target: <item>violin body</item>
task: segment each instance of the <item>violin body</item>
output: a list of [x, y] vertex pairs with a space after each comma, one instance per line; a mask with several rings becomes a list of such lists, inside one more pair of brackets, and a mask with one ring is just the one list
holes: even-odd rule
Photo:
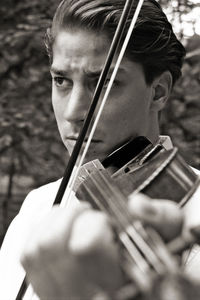
[[[125, 148], [127, 149], [119, 148], [119, 154], [116, 150], [113, 155], [101, 163], [97, 160], [87, 163], [81, 171], [81, 175], [77, 181], [75, 186], [75, 190], [78, 198], [80, 198], [81, 188], [81, 182], [85, 181], [89, 174], [92, 174], [96, 169], [103, 170], [105, 165], [109, 173], [125, 196], [135, 193], [141, 192], [152, 198], [161, 199], [166, 199], [174, 201], [181, 207], [185, 205], [195, 191], [199, 184], [199, 178], [183, 159], [179, 153], [177, 148], [166, 149], [160, 140], [156, 145], [152, 145], [145, 137], [138, 137], [127, 146], [126, 143]], [[127, 150], [128, 147], [134, 149], [132, 158], [130, 158], [130, 149]], [[139, 142], [140, 145], [134, 146]]]
[[[111, 204], [119, 206], [119, 202], [122, 202], [121, 211], [123, 209], [125, 198], [131, 194], [141, 192], [153, 198], [162, 199], [169, 199], [178, 203], [180, 207], [185, 205], [195, 191], [199, 183], [199, 178], [185, 162], [178, 152], [177, 148], [169, 149], [165, 149], [159, 141], [155, 146], [146, 142], [143, 150], [139, 145], [140, 150], [131, 160], [129, 154], [128, 163], [125, 158], [118, 159], [124, 163], [123, 167], [119, 161], [117, 163], [109, 158], [106, 162], [107, 170], [98, 160], [88, 163], [82, 168], [80, 179], [76, 186], [76, 195], [81, 200], [89, 201], [94, 209], [101, 209], [109, 215], [113, 220], [113, 213]], [[174, 272], [174, 266], [176, 269], [176, 262], [171, 254], [181, 254], [186, 248], [190, 247], [194, 240], [178, 244], [175, 238], [169, 247], [161, 244], [162, 250], [170, 252], [166, 262], [164, 258], [164, 264], [166, 263], [166, 273], [155, 277], [156, 279], [149, 283], [151, 287], [147, 295], [143, 288], [141, 283], [137, 281], [137, 271], [132, 279], [142, 293], [138, 298], [135, 288], [130, 299], [170, 299], [163, 296], [163, 290], [167, 288], [171, 290], [171, 293], [179, 295], [181, 300], [190, 299], [191, 292], [195, 300], [199, 298], [199, 288], [178, 272], [179, 268]], [[110, 184], [115, 186], [115, 196], [112, 196], [112, 192], [106, 192]], [[119, 222], [115, 222], [114, 226], [120, 237], [121, 228], [117, 228]], [[188, 287], [187, 293], [184, 292], [183, 281]], [[153, 273], [149, 273], [150, 280], [154, 277]], [[149, 238], [155, 242], [153, 233]], [[116, 151], [113, 158], [119, 157]], [[168, 265], [168, 259], [171, 260], [171, 266]], [[130, 224], [128, 219], [124, 224]], [[109, 174], [114, 169], [113, 175]], [[120, 154], [124, 151], [120, 148]], [[121, 167], [118, 170], [116, 164]], [[105, 176], [105, 181], [101, 180]], [[154, 267], [150, 265], [150, 270]], [[108, 161], [112, 162], [109, 166]], [[113, 178], [109, 179], [110, 175]], [[135, 222], [131, 219], [130, 222]], [[159, 264], [159, 260], [156, 264]]]

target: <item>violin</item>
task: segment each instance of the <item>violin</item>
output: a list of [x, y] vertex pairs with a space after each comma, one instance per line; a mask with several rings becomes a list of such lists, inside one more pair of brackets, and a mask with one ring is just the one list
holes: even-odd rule
[[[164, 144], [165, 139], [161, 138], [154, 146], [149, 140], [144, 137], [138, 137], [124, 145], [110, 155], [103, 161], [95, 160], [87, 163], [81, 168], [73, 190], [80, 201], [88, 201], [94, 209], [100, 209], [109, 216], [118, 242], [122, 249], [122, 258], [121, 265], [127, 279], [127, 284], [114, 295], [114, 299], [134, 299], [139, 296], [142, 297], [153, 292], [152, 288], [155, 283], [171, 276], [180, 280], [187, 280], [184, 278], [175, 277], [180, 275], [180, 267], [175, 258], [176, 255], [180, 255], [193, 244], [199, 242], [200, 237], [199, 230], [196, 230], [196, 234], [190, 234], [186, 240], [179, 237], [172, 241], [166, 245], [156, 231], [151, 228], [144, 227], [142, 223], [138, 221], [134, 221], [127, 208], [127, 197], [134, 192], [136, 194], [140, 192], [157, 199], [163, 199], [163, 194], [161, 190], [164, 185], [166, 199], [170, 199], [176, 201], [180, 207], [184, 206], [195, 191], [199, 184], [199, 178], [185, 162], [179, 154], [176, 148], [168, 149]], [[165, 188], [170, 184], [170, 190]], [[23, 288], [25, 289], [26, 285], [24, 280]], [[189, 289], [194, 289], [193, 284]]]
[[[175, 148], [169, 150], [165, 149], [161, 140], [156, 145], [152, 145], [145, 137], [138, 137], [109, 156], [101, 163], [97, 160], [88, 163], [81, 168], [80, 178], [75, 185], [76, 195], [79, 200], [89, 201], [93, 208], [102, 210], [110, 219], [124, 252], [122, 266], [129, 279], [135, 285], [128, 285], [127, 290], [130, 298], [134, 300], [139, 291], [144, 295], [149, 294], [152, 289], [152, 278], [157, 280], [167, 274], [179, 274], [179, 267], [173, 256], [181, 253], [195, 243], [199, 242], [199, 232], [195, 235], [189, 235], [187, 239], [177, 238], [171, 241], [169, 245], [165, 245], [159, 235], [151, 228], [144, 228], [142, 224], [137, 220], [134, 221], [127, 208], [127, 196], [131, 194], [136, 194], [140, 192], [157, 199], [163, 199], [163, 194], [166, 199], [174, 200], [181, 208], [185, 205], [196, 189], [199, 184], [199, 178], [187, 165]], [[170, 186], [169, 191], [165, 186]], [[163, 186], [165, 189], [164, 193], [162, 193]], [[131, 152], [133, 157], [129, 156]]]

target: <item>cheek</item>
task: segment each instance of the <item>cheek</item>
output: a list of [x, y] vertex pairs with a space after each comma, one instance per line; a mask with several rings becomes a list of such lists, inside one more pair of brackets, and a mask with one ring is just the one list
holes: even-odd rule
[[57, 95], [53, 90], [52, 92], [52, 105], [57, 122], [58, 121], [60, 120], [62, 115], [63, 109], [62, 105], [61, 105], [62, 103]]
[[[142, 94], [131, 97], [128, 95], [123, 97], [112, 99], [114, 104], [115, 105], [108, 105], [105, 109], [106, 113], [104, 116], [104, 124], [106, 123], [109, 132], [113, 130], [119, 136], [124, 134], [128, 136], [132, 134], [139, 134], [141, 129], [146, 126], [146, 122], [148, 118], [148, 101], [145, 94]], [[131, 95], [135, 94], [131, 90]]]
[[52, 84], [52, 105], [55, 113], [56, 112], [60, 110], [60, 108], [59, 108], [62, 102], [61, 103], [61, 98], [55, 87], [53, 83]]
[[119, 97], [121, 98], [116, 99], [118, 98], [113, 99], [113, 100], [112, 104], [108, 105], [105, 109], [105, 116], [107, 120], [108, 121], [112, 124], [116, 123], [116, 127], [118, 125], [120, 125], [120, 123], [124, 123], [125, 124], [130, 122], [130, 120], [132, 121], [134, 117], [134, 115], [137, 115], [138, 109], [141, 109], [141, 105], [139, 105], [139, 101], [136, 100], [136, 99], [125, 97]]
[[55, 91], [52, 83], [52, 105], [55, 116], [56, 114], [56, 101], [57, 103], [56, 98]]
[[56, 104], [55, 100], [52, 100], [52, 105], [55, 117], [58, 123], [59, 117], [59, 110], [57, 105]]

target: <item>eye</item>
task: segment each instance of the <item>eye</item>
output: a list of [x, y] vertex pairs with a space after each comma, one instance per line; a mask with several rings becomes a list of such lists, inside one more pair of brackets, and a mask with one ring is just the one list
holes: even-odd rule
[[64, 78], [62, 77], [55, 77], [53, 78], [56, 84], [56, 85], [61, 86], [63, 84], [64, 80]]
[[[113, 83], [112, 87], [116, 87], [119, 86], [120, 82], [119, 80], [115, 79]], [[110, 78], [109, 78], [105, 81], [104, 86], [104, 88], [107, 88], [110, 81]]]
[[59, 76], [55, 76], [54, 78], [53, 76], [53, 80], [55, 84], [58, 88], [64, 88], [62, 89], [70, 87], [72, 85], [72, 81], [67, 78]]

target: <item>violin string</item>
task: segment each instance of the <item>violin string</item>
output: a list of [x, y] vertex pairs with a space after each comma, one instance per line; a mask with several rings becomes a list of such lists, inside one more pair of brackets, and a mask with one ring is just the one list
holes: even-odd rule
[[[141, 291], [146, 291], [151, 288], [149, 287], [151, 286], [149, 278], [152, 278], [152, 271], [150, 274], [150, 271], [152, 270], [148, 269], [144, 272], [141, 272], [137, 265], [135, 265], [133, 266], [132, 260], [130, 256], [128, 253], [124, 253], [124, 257], [123, 266], [126, 272], [129, 277], [134, 279], [134, 283], [139, 287]], [[125, 297], [121, 298], [124, 299], [124, 298]], [[137, 293], [138, 295], [138, 290]], [[131, 297], [130, 299], [132, 299]]]
[[[160, 256], [156, 255], [158, 253], [151, 250], [150, 244], [145, 241], [148, 236], [142, 225], [139, 221], [132, 223], [133, 219], [127, 208], [126, 204], [126, 200], [124, 196], [120, 191], [115, 188], [113, 184], [111, 184], [109, 176], [105, 176], [102, 172], [97, 172], [103, 182], [100, 189], [106, 191], [110, 191], [109, 195], [107, 195], [104, 199], [109, 205], [114, 212], [117, 218], [120, 218], [123, 222], [123, 228], [133, 240], [142, 252], [146, 258], [150, 265], [152, 265], [157, 273], [162, 274], [164, 270], [160, 260]], [[135, 223], [140, 224], [140, 226], [135, 227]], [[106, 188], [102, 189], [105, 184]], [[100, 179], [99, 181], [98, 183], [100, 183]]]
[[[126, 226], [125, 222], [121, 220], [117, 222], [118, 226], [121, 225], [121, 231], [124, 231], [124, 234], [120, 236], [121, 241], [128, 250], [129, 254], [138, 266], [138, 267], [142, 272], [146, 271], [149, 266], [141, 255], [137, 248], [131, 243], [129, 238], [127, 234], [124, 230]], [[106, 194], [102, 192], [106, 190], [104, 189], [99, 188], [99, 184], [98, 186], [96, 182], [93, 182], [91, 187], [92, 177], [90, 177], [91, 181], [87, 181], [87, 184], [83, 184], [83, 186], [92, 199], [96, 204], [99, 209], [106, 212], [107, 215], [108, 213], [108, 208], [106, 204], [109, 197], [109, 195], [104, 195]], [[101, 200], [104, 199], [104, 201], [100, 201], [100, 199], [98, 198], [96, 193], [91, 190], [94, 190], [94, 185], [98, 190], [98, 194], [102, 195], [101, 196]], [[113, 215], [112, 211], [110, 211], [110, 215], [112, 219], [115, 219], [114, 222], [116, 225], [116, 219], [115, 215]], [[87, 172], [89, 176], [90, 175], [87, 169], [85, 168], [86, 174]], [[142, 262], [139, 265], [138, 262]]]
[[[90, 179], [93, 183], [97, 189], [99, 194], [101, 197], [101, 207], [103, 202], [105, 211], [109, 210], [110, 214], [114, 217], [118, 225], [120, 220], [121, 224], [121, 228], [122, 232], [126, 232], [132, 239], [137, 246], [142, 252], [149, 264], [154, 268], [157, 273], [163, 273], [164, 270], [162, 266], [160, 261], [155, 254], [141, 236], [135, 229], [133, 225], [129, 225], [132, 223], [132, 218], [130, 214], [127, 209], [125, 209], [126, 205], [121, 205], [121, 203], [123, 196], [117, 193], [113, 193], [113, 190], [109, 193], [110, 186], [107, 185], [109, 181], [105, 181], [101, 171], [97, 173], [90, 177]], [[101, 182], [102, 178], [104, 181], [103, 183]], [[102, 176], [101, 180], [99, 176]]]
[[[156, 232], [153, 228], [149, 229], [144, 229], [144, 227], [140, 221], [136, 220], [136, 221], [130, 223], [129, 225], [126, 229], [127, 232], [132, 238], [139, 246], [143, 253], [143, 254], [154, 268], [157, 273], [162, 274], [166, 269], [175, 271], [176, 269], [172, 262], [172, 257], [169, 252], [168, 252], [164, 243], [161, 238]], [[124, 215], [124, 210], [122, 205], [119, 209], [119, 212], [122, 212]], [[124, 205], [126, 211], [128, 212], [128, 211]]]
[[[167, 266], [169, 270], [176, 270], [176, 265], [174, 260], [173, 262], [172, 256], [167, 249], [162, 239], [158, 233], [152, 228], [149, 228], [145, 229], [141, 222], [138, 220], [135, 221], [133, 227], [132, 221], [132, 217], [129, 212], [126, 205], [126, 199], [119, 189], [112, 184], [111, 183], [108, 175], [105, 181], [105, 179], [102, 172], [98, 172], [104, 181], [105, 184], [109, 184], [112, 191], [113, 195], [114, 204], [117, 203], [119, 207], [119, 212], [126, 211], [127, 218], [129, 219], [129, 225], [127, 228], [128, 233], [134, 235], [136, 231], [136, 233], [139, 239], [142, 237], [141, 242], [142, 243], [146, 242], [147, 246], [149, 246], [149, 250], [146, 254], [146, 255], [151, 257], [152, 263], [154, 259], [154, 265], [158, 267], [159, 267], [161, 273], [163, 272], [162, 271], [160, 267], [161, 266], [156, 263], [158, 258], [160, 260], [164, 263], [166, 269]], [[107, 175], [106, 172], [105, 175]], [[146, 250], [147, 252], [147, 247]]]
[[[97, 183], [100, 185], [100, 189], [97, 194], [100, 193], [102, 194], [104, 190], [104, 199], [109, 199], [112, 194], [112, 199], [113, 203], [119, 205], [119, 212], [123, 212], [122, 218], [125, 217], [124, 220], [125, 223], [123, 228], [127, 228], [129, 235], [136, 235], [135, 239], [139, 239], [139, 248], [143, 243], [143, 253], [154, 266], [154, 267], [158, 273], [163, 273], [163, 267], [161, 263], [158, 263], [158, 259], [164, 262], [165, 265], [171, 267], [168, 269], [172, 269], [172, 261], [171, 257], [168, 253], [165, 246], [161, 240], [157, 238], [152, 232], [147, 235], [147, 232], [139, 221], [134, 222], [134, 227], [127, 225], [132, 223], [132, 218], [129, 212], [123, 211], [124, 207], [122, 201], [126, 202], [126, 199], [124, 199], [124, 195], [119, 192], [121, 191], [117, 191], [112, 189], [113, 186], [110, 182], [111, 178], [108, 175], [106, 170], [99, 172], [95, 175], [95, 174], [91, 175], [96, 178]], [[85, 173], [87, 173], [90, 177], [90, 173], [85, 166], [83, 168]], [[101, 210], [103, 209], [105, 210], [110, 208], [108, 207], [103, 207], [100, 201], [99, 206], [101, 205]], [[109, 182], [110, 184], [105, 190], [104, 185], [108, 185]], [[97, 170], [95, 163], [93, 167]], [[103, 182], [100, 181], [100, 177], [102, 177]], [[107, 192], [111, 189], [110, 193]], [[91, 196], [94, 198], [96, 195]], [[116, 203], [116, 198], [118, 200]], [[105, 205], [106, 200], [104, 200]], [[138, 231], [135, 233], [136, 229]], [[147, 250], [147, 245], [149, 247]], [[146, 239], [146, 243], [144, 242]], [[156, 241], [155, 240], [156, 237]]]
[[176, 272], [178, 268], [178, 266], [176, 261], [174, 258], [166, 245], [165, 244], [163, 248], [163, 241], [160, 235], [152, 228], [148, 227], [146, 230], [151, 239], [152, 245], [151, 243], [152, 248], [157, 254], [160, 258], [161, 260], [165, 262], [165, 267], [171, 272]]
[[[150, 270], [150, 266], [149, 265], [145, 259], [141, 254], [137, 248], [130, 239], [129, 235], [124, 231], [122, 232], [124, 226], [121, 230], [121, 232], [118, 236], [118, 237], [125, 252], [122, 253], [124, 258], [122, 267], [125, 271], [129, 278], [133, 280], [135, 284], [139, 287], [140, 290], [145, 291], [149, 288], [150, 284], [148, 275]], [[107, 210], [99, 199], [89, 186], [84, 184], [84, 188], [90, 196], [96, 205], [97, 207], [102, 208], [100, 209], [108, 214]], [[110, 219], [114, 219], [113, 223], [116, 224], [117, 221], [119, 227], [121, 222], [118, 220], [116, 221], [114, 216], [111, 214], [108, 216], [112, 218]]]
[[[130, 244], [130, 239], [125, 231], [124, 233], [123, 231], [123, 235], [120, 235], [120, 239], [123, 244], [128, 251], [132, 259], [135, 263], [139, 267], [142, 272], [146, 271], [149, 266], [141, 255], [137, 248], [131, 242]], [[100, 209], [108, 214], [107, 207], [105, 207], [96, 195], [96, 194], [92, 192], [92, 189], [87, 186], [89, 185], [84, 185], [84, 187], [87, 192], [95, 203]], [[119, 228], [120, 226], [121, 232], [124, 228], [121, 221], [121, 220], [117, 220], [117, 224]], [[116, 220], [115, 215], [110, 212], [109, 216], [110, 216], [113, 221], [114, 224], [116, 224]], [[140, 261], [140, 265], [139, 263]]]
[[139, 14], [143, 4], [144, 0], [139, 0], [133, 17], [129, 28], [125, 39], [121, 49], [118, 57], [113, 71], [111, 75], [111, 77], [102, 100], [100, 106], [93, 124], [86, 143], [85, 147], [78, 163], [77, 168], [74, 173], [75, 174], [71, 176], [68, 186], [69, 188], [69, 192], [67, 197], [66, 202], [68, 202], [71, 196], [72, 191], [77, 177], [80, 169], [83, 164], [85, 158], [92, 140], [95, 131], [97, 126], [103, 110], [106, 103], [113, 84], [119, 68], [127, 47], [134, 28]]

